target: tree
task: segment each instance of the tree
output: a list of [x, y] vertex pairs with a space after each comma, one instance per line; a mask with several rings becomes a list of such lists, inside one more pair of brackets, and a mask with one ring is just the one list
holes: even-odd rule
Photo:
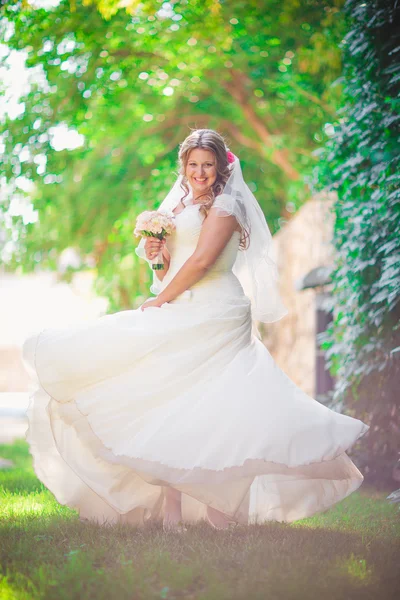
[[[4, 146], [4, 166], [9, 198], [21, 195], [27, 180], [35, 182], [30, 196], [39, 215], [38, 223], [26, 223], [16, 214], [13, 218], [14, 245], [11, 266], [22, 264], [24, 268], [55, 267], [58, 255], [65, 247], [74, 246], [82, 256], [82, 263], [97, 267], [99, 290], [111, 299], [111, 309], [132, 306], [135, 295], [148, 289], [149, 271], [135, 256], [132, 235], [136, 214], [150, 205], [157, 206], [175, 177], [177, 148], [192, 126], [218, 128], [243, 162], [248, 182], [255, 192], [273, 229], [277, 229], [309, 196], [306, 180], [316, 161], [312, 151], [329, 136], [329, 126], [340, 98], [340, 85], [330, 86], [340, 72], [340, 54], [337, 47], [344, 31], [339, 0], [322, 4], [314, 0], [299, 4], [296, 0], [238, 1], [227, 3], [214, 0], [191, 1], [126, 3], [128, 12], [116, 9], [120, 3], [114, 1], [74, 2], [62, 1], [54, 10], [35, 10], [20, 3], [5, 8], [3, 31], [16, 30], [7, 42], [7, 52], [26, 52], [28, 68], [43, 75], [23, 97], [24, 111], [16, 118], [5, 121]], [[84, 144], [72, 151], [55, 149], [56, 126], [62, 125], [84, 136]]]

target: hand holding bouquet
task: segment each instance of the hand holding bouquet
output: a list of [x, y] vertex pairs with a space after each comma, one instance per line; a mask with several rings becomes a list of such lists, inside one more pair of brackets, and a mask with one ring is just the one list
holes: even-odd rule
[[[137, 217], [134, 233], [136, 236], [147, 237], [154, 237], [160, 240], [164, 240], [167, 235], [171, 235], [175, 229], [175, 225], [172, 214], [156, 211], [145, 211]], [[152, 261], [152, 270], [159, 270], [164, 269], [164, 261], [162, 251], [159, 251], [158, 255], [154, 261]]]

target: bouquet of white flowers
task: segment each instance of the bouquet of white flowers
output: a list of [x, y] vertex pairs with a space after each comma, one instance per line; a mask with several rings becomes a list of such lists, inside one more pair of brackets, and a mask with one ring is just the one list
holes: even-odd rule
[[[171, 235], [175, 229], [175, 225], [173, 215], [164, 212], [154, 211], [145, 211], [137, 217], [136, 225], [134, 232], [135, 236], [148, 237], [155, 237], [160, 240], [164, 239], [167, 235]], [[154, 261], [152, 261], [152, 270], [159, 270], [164, 269], [164, 260], [161, 250]]]

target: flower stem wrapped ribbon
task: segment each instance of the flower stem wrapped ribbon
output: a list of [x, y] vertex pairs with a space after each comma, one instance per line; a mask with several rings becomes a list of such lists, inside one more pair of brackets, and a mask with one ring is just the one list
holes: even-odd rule
[[[164, 239], [167, 235], [171, 235], [175, 229], [175, 225], [173, 215], [158, 211], [145, 211], [137, 217], [134, 235], [138, 237], [154, 237], [160, 240]], [[164, 269], [164, 259], [161, 249], [156, 258], [151, 262], [152, 270], [160, 270]]]

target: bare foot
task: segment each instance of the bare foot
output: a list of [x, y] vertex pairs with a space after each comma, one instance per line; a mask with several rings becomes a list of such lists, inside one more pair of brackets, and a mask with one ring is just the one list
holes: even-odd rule
[[182, 522], [181, 497], [181, 492], [173, 488], [165, 487], [165, 503], [163, 525], [163, 529], [165, 532], [170, 531], [182, 532], [186, 530]]

